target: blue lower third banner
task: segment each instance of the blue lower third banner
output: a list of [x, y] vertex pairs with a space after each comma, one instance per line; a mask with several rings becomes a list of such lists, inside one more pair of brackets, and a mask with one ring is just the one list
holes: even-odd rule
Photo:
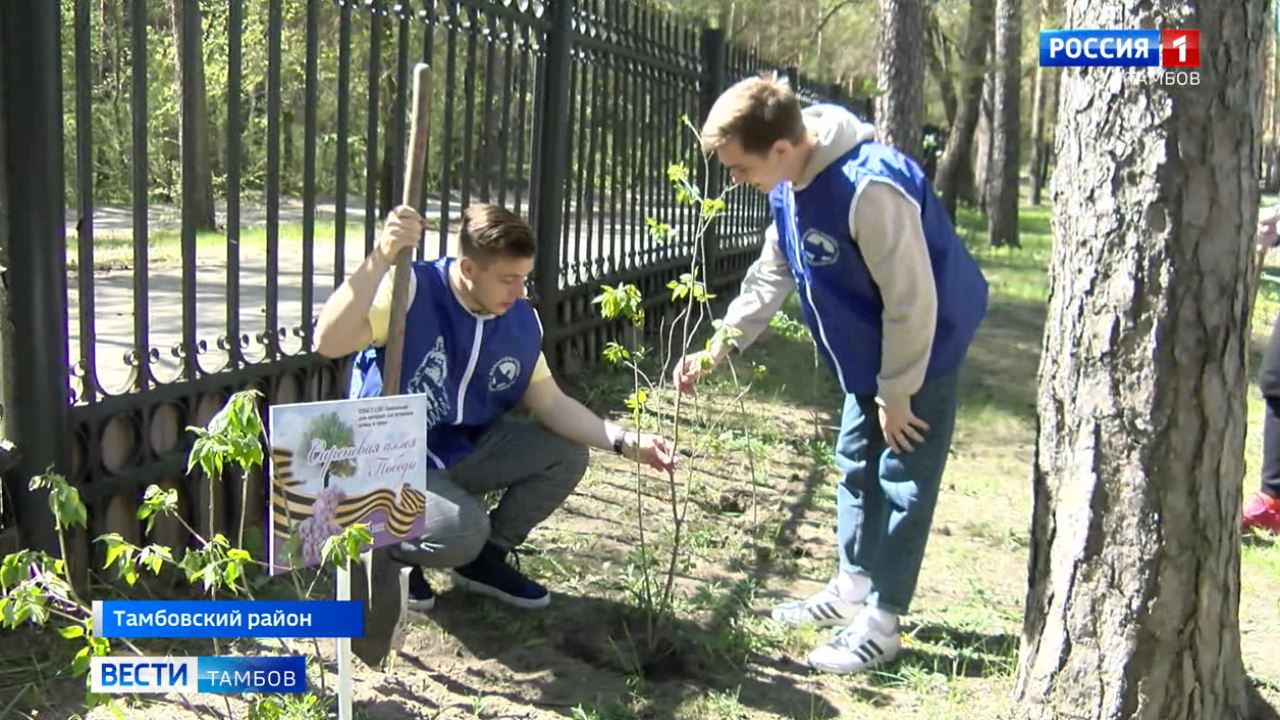
[[91, 691], [95, 693], [213, 693], [224, 694], [247, 693], [301, 693], [306, 691], [306, 664], [304, 656], [248, 657], [218, 656], [184, 657], [95, 657], [90, 660]]
[[93, 627], [98, 638], [355, 638], [364, 636], [364, 607], [360, 601], [93, 601]]

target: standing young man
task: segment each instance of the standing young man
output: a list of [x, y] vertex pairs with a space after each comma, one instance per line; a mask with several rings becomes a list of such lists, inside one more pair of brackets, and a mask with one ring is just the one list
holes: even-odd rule
[[[530, 228], [514, 214], [496, 205], [476, 204], [465, 210], [460, 231], [461, 256], [412, 264], [399, 393], [427, 395], [429, 462], [425, 537], [392, 548], [391, 557], [411, 566], [409, 608], [428, 611], [436, 599], [420, 567], [451, 568], [456, 585], [526, 609], [545, 607], [550, 599], [548, 591], [507, 562], [509, 554], [569, 496], [587, 469], [587, 446], [612, 450], [663, 470], [673, 464], [669, 443], [662, 437], [623, 431], [564, 394], [552, 376], [541, 351], [542, 327], [535, 310], [525, 298], [526, 281], [533, 268], [535, 244]], [[352, 374], [351, 397], [382, 395], [382, 370], [389, 324], [393, 274], [387, 272], [400, 249], [416, 247], [425, 228], [414, 209], [400, 206], [390, 214], [375, 250], [329, 299], [320, 313], [316, 332], [318, 353], [333, 358], [357, 353]], [[496, 507], [488, 514], [475, 495], [504, 490]], [[529, 410], [536, 424], [503, 417], [517, 407]]]
[[820, 352], [846, 394], [835, 460], [842, 473], [837, 492], [839, 570], [825, 589], [806, 599], [777, 606], [772, 617], [786, 623], [845, 627], [831, 641], [808, 654], [810, 666], [829, 672], [857, 672], [894, 659], [901, 647], [899, 617], [909, 610], [928, 536], [956, 416], [957, 373], [988, 306], [988, 284], [952, 226], [919, 165], [899, 151], [874, 141], [874, 128], [840, 107], [822, 104], [802, 111], [789, 85], [780, 79], [752, 78], [732, 86], [715, 102], [702, 129], [703, 150], [715, 152], [736, 180], [768, 194], [773, 220], [762, 249], [726, 314], [725, 323], [741, 332], [734, 341], [681, 359], [673, 373], [676, 386], [687, 393], [705, 370], [752, 343], [792, 290], [798, 290], [804, 316]]

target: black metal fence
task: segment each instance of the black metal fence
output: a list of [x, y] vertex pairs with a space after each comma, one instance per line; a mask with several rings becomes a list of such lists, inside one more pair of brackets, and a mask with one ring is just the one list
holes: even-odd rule
[[[690, 261], [691, 236], [658, 245], [648, 239], [646, 217], [687, 229], [696, 211], [675, 203], [665, 175], [668, 163], [684, 161], [700, 172], [700, 157], [682, 116], [696, 123], [719, 91], [735, 79], [769, 68], [761, 58], [707, 29], [624, 0], [439, 0], [392, 3], [321, 0], [208, 0], [177, 2], [65, 0], [0, 4], [0, 156], [6, 159], [0, 233], [7, 239], [6, 430], [20, 450], [19, 468], [7, 478], [29, 543], [52, 546], [46, 507], [25, 492], [26, 478], [53, 465], [73, 478], [91, 507], [91, 536], [108, 528], [137, 541], [136, 504], [140, 490], [152, 482], [178, 489], [186, 514], [198, 528], [219, 529], [244, 500], [235, 477], [224, 485], [185, 477], [186, 426], [206, 422], [233, 391], [253, 387], [274, 404], [343, 396], [346, 365], [312, 353], [314, 317], [326, 297], [371, 249], [379, 219], [400, 194], [409, 70], [420, 59], [433, 66], [432, 134], [421, 208], [432, 229], [419, 251], [428, 258], [447, 251], [460, 209], [475, 201], [498, 202], [530, 218], [539, 239], [534, 286], [553, 366], [570, 372], [593, 364], [612, 329], [596, 316], [589, 301], [602, 283], [637, 282], [647, 297], [659, 298], [672, 274]], [[714, 290], [731, 290], [757, 251], [766, 210], [763, 197], [742, 193], [706, 244]], [[816, 85], [788, 70], [806, 100], [848, 100], [838, 87]], [[250, 478], [251, 514], [262, 505], [262, 477]], [[185, 539], [171, 524], [159, 530], [174, 545]]]

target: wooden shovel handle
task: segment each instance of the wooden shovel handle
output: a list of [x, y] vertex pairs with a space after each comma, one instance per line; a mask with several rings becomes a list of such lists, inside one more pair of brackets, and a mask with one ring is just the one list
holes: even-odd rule
[[[418, 62], [413, 71], [413, 95], [409, 145], [403, 185], [402, 205], [413, 207], [418, 201], [424, 180], [430, 121], [431, 71], [427, 64]], [[395, 259], [392, 299], [383, 376], [383, 396], [399, 394], [409, 282], [413, 249], [407, 248], [400, 251]]]

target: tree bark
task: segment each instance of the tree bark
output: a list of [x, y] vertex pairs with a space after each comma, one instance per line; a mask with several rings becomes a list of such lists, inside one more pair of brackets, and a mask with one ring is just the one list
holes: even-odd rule
[[993, 0], [973, 0], [970, 5], [964, 46], [961, 57], [961, 85], [955, 122], [951, 126], [945, 148], [938, 165], [936, 184], [940, 198], [954, 221], [957, 198], [965, 184], [965, 176], [972, 172], [972, 148], [984, 83], [987, 42], [991, 31]]
[[1250, 275], [1256, 212], [1259, 120], [1254, 102], [1262, 87], [1257, 59], [1267, 27], [1262, 0], [1186, 7], [1181, 0], [1158, 0], [1137, 10], [1120, 0], [1069, 0], [1065, 27], [1187, 27], [1201, 30], [1200, 84], [1168, 88], [1106, 68], [1065, 68], [1062, 76], [1057, 169], [1053, 176], [1054, 232], [1050, 299], [1039, 378], [1038, 433], [1032, 474], [1034, 498], [1028, 593], [1016, 692], [1025, 718], [1089, 720], [1237, 720], [1248, 716], [1239, 638], [1240, 505], [1246, 414]]
[[[988, 211], [988, 195], [992, 150], [994, 91], [994, 72], [987, 74], [984, 79], [974, 147], [972, 195], [966, 199], [984, 213]], [[994, 43], [990, 43], [989, 51], [994, 60]]]
[[1056, 72], [1048, 68], [1038, 67], [1036, 73], [1033, 115], [1031, 156], [1030, 163], [1031, 203], [1036, 206], [1041, 206], [1043, 198], [1044, 173], [1043, 169], [1052, 142], [1045, 137], [1048, 121], [1046, 117], [1051, 107], [1049, 103], [1053, 85], [1056, 81]]
[[1059, 100], [1059, 92], [1061, 81], [1060, 74], [1055, 72], [1050, 83], [1048, 105], [1053, 111], [1054, 120], [1051, 125], [1052, 129], [1049, 138], [1041, 145], [1042, 155], [1036, 170], [1038, 183], [1042, 189], [1048, 183], [1049, 170], [1052, 165], [1055, 154], [1055, 145], [1053, 139], [1056, 135], [1056, 120], [1058, 116]]
[[945, 37], [939, 26], [935, 10], [930, 6], [925, 9], [927, 29], [925, 42], [929, 72], [938, 87], [948, 127], [955, 123], [957, 111], [957, 100], [955, 87], [949, 67], [949, 55]]
[[[1044, 175], [1042, 171], [1050, 142], [1045, 139], [1045, 130], [1047, 123], [1046, 114], [1049, 109], [1048, 100], [1051, 84], [1056, 82], [1056, 72], [1037, 65], [1035, 77], [1031, 141], [1030, 178], [1030, 199], [1033, 206], [1041, 206], [1043, 197]], [[1041, 0], [1037, 7], [1037, 24], [1041, 30], [1056, 27], [1060, 8], [1055, 0]]]
[[988, 225], [990, 245], [994, 247], [1020, 247], [1018, 232], [1018, 215], [1020, 180], [1021, 0], [997, 0], [996, 41], [996, 71], [994, 85], [993, 126], [988, 197]]
[[[1271, 115], [1268, 127], [1270, 139], [1269, 146], [1271, 160], [1270, 191], [1280, 190], [1280, 167], [1276, 167], [1280, 161], [1280, 112], [1276, 112], [1280, 107], [1280, 43], [1274, 33], [1268, 33], [1271, 43], [1272, 52], [1270, 77], [1272, 86], [1272, 92], [1270, 100], [1271, 108]], [[1280, 6], [1277, 6], [1271, 19], [1273, 28], [1280, 23]]]
[[[1267, 91], [1265, 95], [1265, 112], [1263, 162], [1263, 191], [1273, 193], [1280, 189], [1280, 153], [1278, 149], [1280, 126], [1278, 121], [1277, 104], [1280, 99], [1280, 80], [1277, 76], [1280, 71], [1280, 48], [1273, 33], [1267, 33], [1267, 46], [1269, 54], [1266, 62], [1271, 71], [1266, 73], [1267, 81]], [[1274, 15], [1270, 20], [1275, 21]]]
[[895, 147], [913, 158], [920, 158], [923, 106], [924, 59], [920, 49], [920, 31], [924, 24], [924, 0], [881, 0], [881, 27], [877, 67], [878, 84], [885, 92], [877, 99], [875, 112], [878, 140]]
[[[203, 28], [199, 3], [186, 0], [172, 0], [173, 33], [178, 77], [183, 77], [181, 28], [184, 20], [183, 14], [189, 11], [195, 15], [194, 26], [202, 30], [196, 37], [196, 49], [190, 72], [191, 88], [182, 87], [181, 92], [192, 92], [196, 110], [193, 119], [194, 147], [194, 160], [196, 172], [194, 197], [182, 197], [182, 203], [193, 203], [197, 229], [212, 230], [217, 229], [213, 193], [211, 155], [209, 145], [209, 125], [206, 86], [203, 59]], [[182, 147], [182, 123], [179, 121], [179, 146]]]

